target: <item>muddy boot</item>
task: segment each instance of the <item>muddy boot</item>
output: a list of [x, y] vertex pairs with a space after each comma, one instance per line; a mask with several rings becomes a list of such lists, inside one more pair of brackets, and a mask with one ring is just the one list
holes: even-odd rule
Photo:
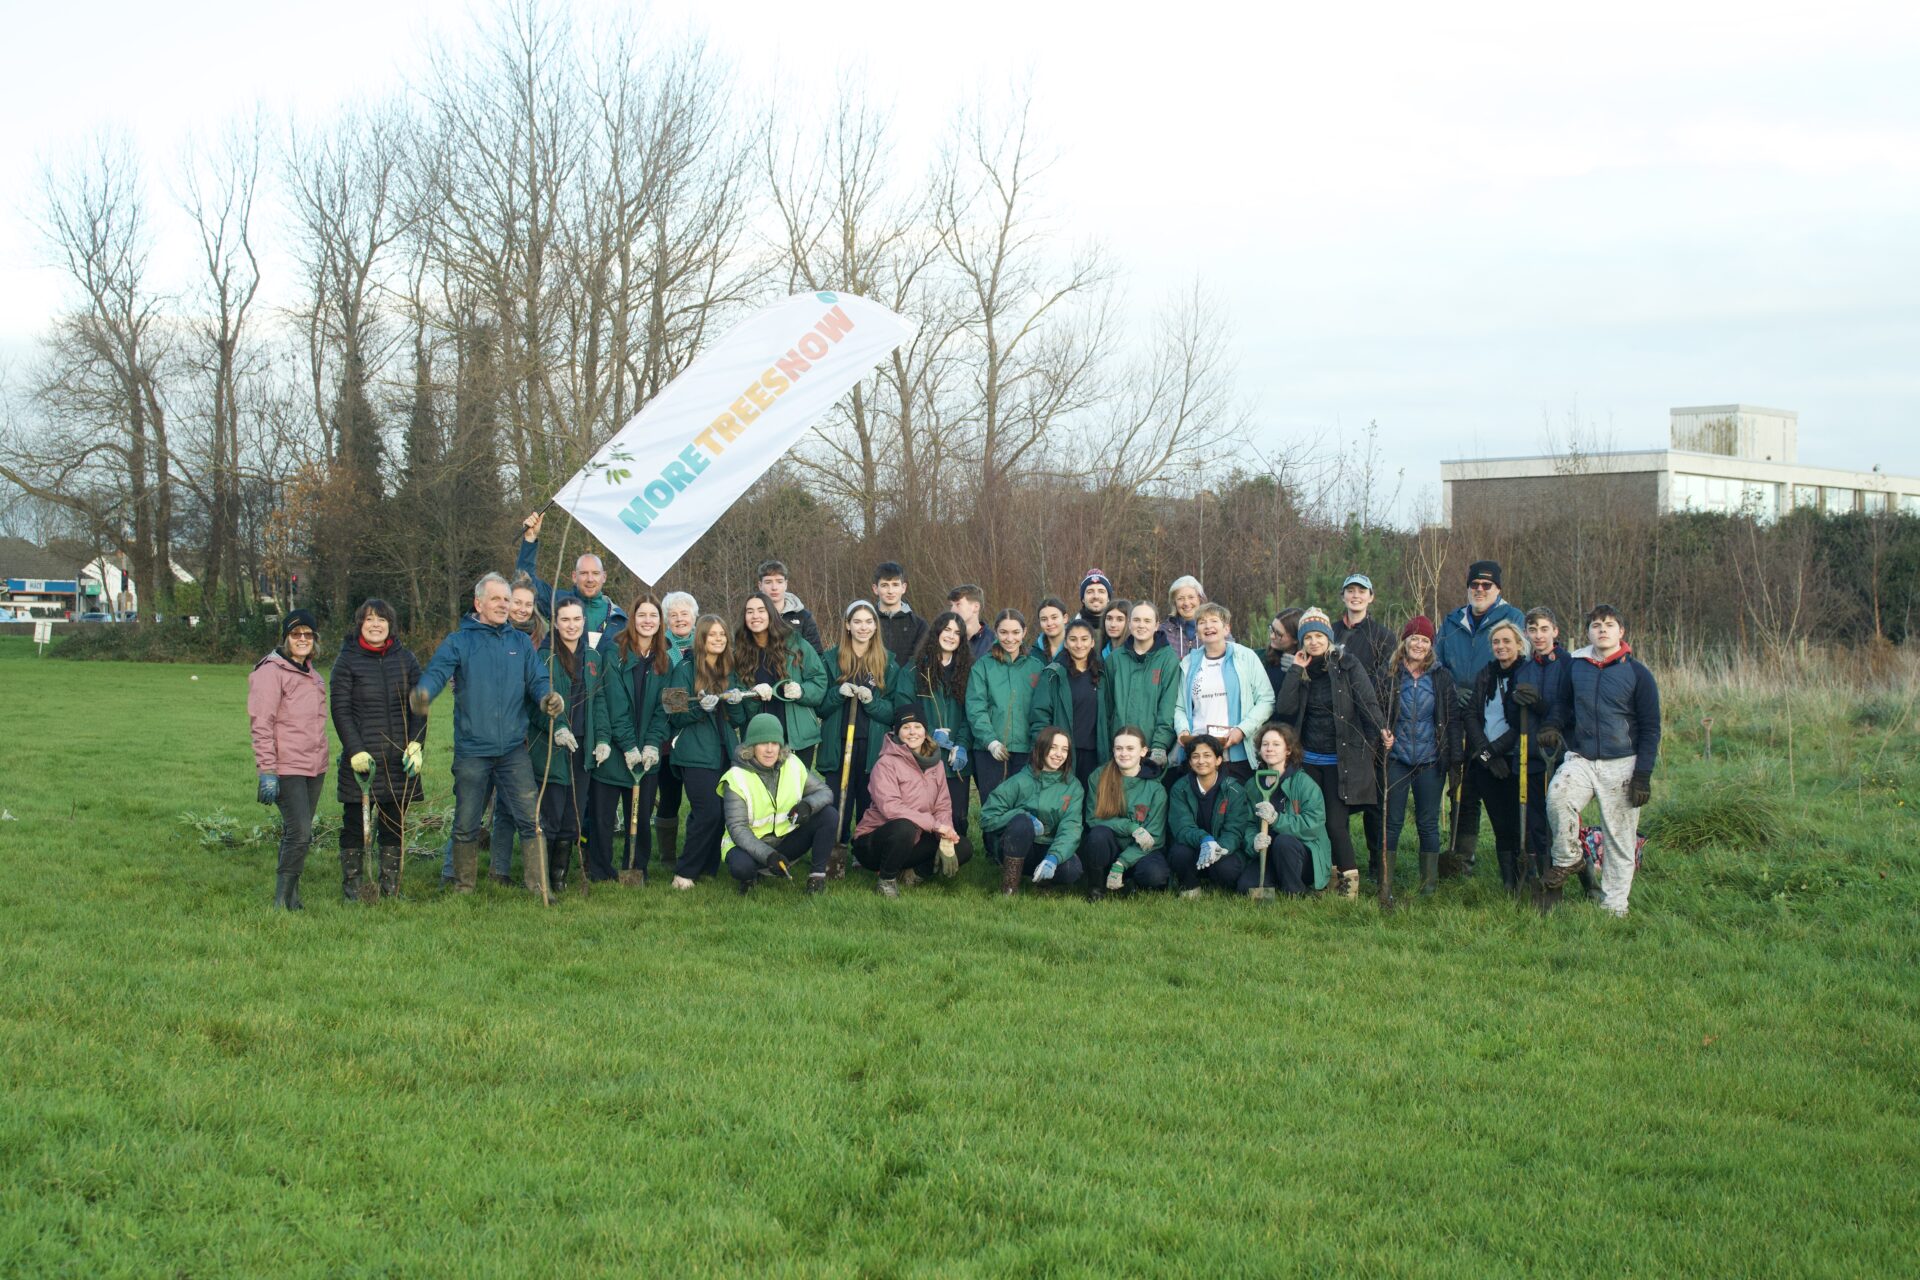
[[548, 885], [548, 854], [544, 836], [536, 834], [531, 840], [523, 840], [522, 849], [524, 868], [524, 888], [538, 897]]
[[830, 851], [824, 873], [828, 879], [837, 880], [843, 879], [846, 871], [847, 851], [845, 846], [837, 844]]
[[1348, 900], [1358, 900], [1359, 873], [1358, 869], [1339, 871], [1337, 883], [1339, 896]]
[[361, 850], [357, 847], [340, 849], [340, 859], [342, 871], [342, 889], [344, 901], [350, 905], [359, 903], [362, 882]]
[[1604, 899], [1604, 892], [1599, 885], [1589, 864], [1584, 859], [1578, 869], [1578, 878], [1589, 901], [1598, 902]]
[[301, 909], [295, 899], [298, 876], [280, 872], [276, 877], [276, 885], [273, 908], [284, 910], [297, 910]]
[[1542, 914], [1548, 914], [1557, 907], [1562, 899], [1562, 893], [1565, 882], [1585, 867], [1583, 863], [1565, 867], [1553, 865], [1542, 878], [1537, 898]]
[[477, 842], [457, 842], [453, 844], [454, 874], [453, 890], [458, 893], [473, 893], [476, 887], [479, 859], [479, 848]]
[[810, 895], [816, 895], [824, 893], [828, 876], [825, 872], [808, 874], [805, 886], [805, 892]]
[[646, 884], [646, 874], [644, 870], [636, 867], [620, 871], [618, 877], [618, 882], [621, 887], [630, 888], [644, 888]]
[[403, 850], [397, 846], [381, 846], [378, 851], [379, 859], [379, 893], [382, 898], [402, 899]]
[[895, 879], [887, 878], [876, 879], [875, 892], [882, 897], [897, 899], [899, 895], [899, 887]]
[[1423, 852], [1419, 855], [1420, 863], [1421, 883], [1418, 891], [1420, 895], [1431, 895], [1436, 892], [1439, 869], [1440, 854], [1436, 852]]
[[1018, 893], [1024, 873], [1026, 857], [1009, 857], [1003, 859], [1002, 868], [1001, 891], [1003, 895], [1012, 896]]

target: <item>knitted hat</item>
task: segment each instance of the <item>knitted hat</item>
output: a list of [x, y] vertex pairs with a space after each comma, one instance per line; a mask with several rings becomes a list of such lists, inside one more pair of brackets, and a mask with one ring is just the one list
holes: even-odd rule
[[1435, 629], [1433, 623], [1424, 615], [1419, 615], [1410, 620], [1403, 629], [1401, 635], [1402, 640], [1417, 635], [1422, 636], [1431, 641], [1435, 638]]
[[317, 634], [318, 628], [316, 619], [310, 611], [303, 609], [294, 609], [287, 614], [282, 623], [281, 630], [281, 639], [284, 641], [294, 628], [303, 625]]
[[1083, 598], [1086, 588], [1090, 585], [1097, 583], [1105, 587], [1111, 594], [1112, 584], [1109, 578], [1100, 570], [1096, 568], [1088, 571], [1081, 581], [1079, 587], [1079, 593]]
[[1496, 587], [1502, 586], [1501, 567], [1498, 562], [1487, 560], [1473, 562], [1469, 567], [1466, 578], [1469, 583], [1482, 578], [1490, 579]]
[[1301, 619], [1303, 623], [1316, 620], [1330, 625], [1331, 621], [1330, 616], [1326, 611], [1316, 606], [1310, 606], [1302, 611]]
[[780, 720], [774, 715], [763, 712], [754, 716], [749, 723], [742, 739], [743, 744], [750, 748], [766, 743], [784, 744], [784, 737]]
[[1303, 617], [1297, 638], [1302, 641], [1310, 634], [1318, 633], [1327, 637], [1331, 644], [1334, 638], [1330, 624], [1321, 618]]
[[917, 707], [908, 707], [896, 713], [894, 724], [895, 732], [909, 723], [921, 724], [925, 728], [925, 720], [923, 715]]

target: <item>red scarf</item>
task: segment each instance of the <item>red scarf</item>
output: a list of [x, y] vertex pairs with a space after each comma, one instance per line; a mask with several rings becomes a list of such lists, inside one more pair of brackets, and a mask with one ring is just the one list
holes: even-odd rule
[[363, 635], [356, 636], [357, 643], [365, 651], [378, 655], [382, 655], [389, 651], [395, 643], [394, 638], [391, 633], [380, 646], [376, 647], [368, 644]]

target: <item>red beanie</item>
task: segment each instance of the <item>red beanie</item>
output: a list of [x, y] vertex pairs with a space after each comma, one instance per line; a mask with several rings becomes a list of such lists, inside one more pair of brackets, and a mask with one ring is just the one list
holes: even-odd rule
[[1402, 640], [1415, 635], [1423, 636], [1430, 641], [1434, 640], [1435, 632], [1433, 624], [1425, 615], [1419, 615], [1410, 620], [1403, 629], [1401, 635]]

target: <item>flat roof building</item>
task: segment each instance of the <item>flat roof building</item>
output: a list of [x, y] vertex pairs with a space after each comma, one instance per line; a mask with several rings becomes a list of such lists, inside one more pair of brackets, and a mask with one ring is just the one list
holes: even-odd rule
[[1920, 515], [1920, 478], [1804, 465], [1797, 460], [1797, 412], [1738, 404], [1673, 408], [1670, 412], [1670, 448], [1561, 455], [1446, 460], [1440, 465], [1445, 523], [1545, 518], [1597, 504], [1639, 518], [1689, 511], [1750, 514], [1764, 522], [1805, 507], [1829, 513], [1899, 511]]

